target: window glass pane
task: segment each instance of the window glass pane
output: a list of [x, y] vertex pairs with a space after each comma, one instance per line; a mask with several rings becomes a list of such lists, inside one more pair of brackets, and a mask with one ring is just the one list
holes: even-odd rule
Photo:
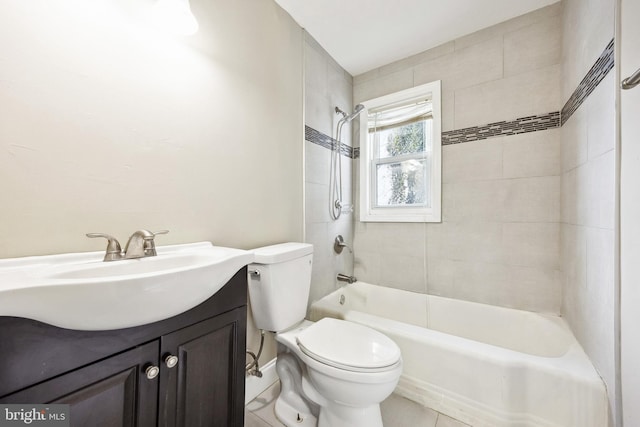
[[430, 207], [429, 169], [430, 165], [429, 159], [411, 159], [400, 162], [383, 164], [376, 164], [376, 188], [377, 190], [376, 201], [376, 207], [407, 206], [423, 206]]
[[[377, 158], [385, 158], [408, 154], [420, 153], [430, 149], [430, 126], [431, 120], [421, 121], [402, 126], [384, 130], [375, 133], [378, 140]], [[425, 124], [429, 121], [429, 127]]]

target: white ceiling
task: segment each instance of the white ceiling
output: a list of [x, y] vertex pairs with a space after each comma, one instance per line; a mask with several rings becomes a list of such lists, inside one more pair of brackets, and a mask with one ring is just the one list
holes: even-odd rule
[[378, 67], [423, 51], [462, 36], [551, 4], [559, 0], [274, 0], [284, 9], [323, 46], [335, 60], [354, 76]]

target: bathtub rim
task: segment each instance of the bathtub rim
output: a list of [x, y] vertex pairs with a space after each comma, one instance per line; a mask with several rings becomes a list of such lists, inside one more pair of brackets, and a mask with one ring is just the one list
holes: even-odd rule
[[528, 352], [502, 346], [497, 344], [457, 335], [431, 328], [427, 325], [421, 326], [382, 316], [382, 318], [419, 328], [423, 328], [448, 336], [453, 336], [460, 339], [483, 345], [490, 346], [490, 348], [503, 350], [525, 355], [550, 359], [560, 358], [576, 350], [576, 345], [582, 353], [583, 350], [565, 319], [561, 315], [552, 313], [530, 311], [507, 307], [497, 306], [489, 304], [415, 292], [372, 284], [361, 281], [357, 281], [351, 284], [346, 284], [320, 299], [312, 303], [309, 308], [307, 317], [312, 321], [316, 321], [325, 316], [318, 316], [315, 312], [331, 312], [335, 317], [349, 321], [347, 313], [349, 311], [361, 313], [366, 315], [377, 316], [355, 309], [350, 309], [349, 305], [343, 305], [339, 303], [341, 293], [350, 293], [352, 289], [365, 288], [377, 288], [411, 294], [436, 301], [452, 301], [456, 304], [467, 304], [471, 307], [492, 310], [497, 309], [511, 314], [532, 316], [552, 323], [554, 327], [562, 330], [553, 333], [560, 333], [566, 342], [562, 351], [548, 351], [549, 355]]

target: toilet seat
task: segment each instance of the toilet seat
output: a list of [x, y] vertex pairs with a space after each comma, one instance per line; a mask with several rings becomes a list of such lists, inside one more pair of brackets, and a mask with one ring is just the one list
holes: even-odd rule
[[393, 341], [383, 334], [370, 328], [347, 321], [331, 318], [324, 318], [313, 324], [299, 333], [296, 337], [297, 346], [304, 354], [318, 362], [343, 370], [355, 372], [382, 372], [395, 368], [401, 359], [400, 349]]

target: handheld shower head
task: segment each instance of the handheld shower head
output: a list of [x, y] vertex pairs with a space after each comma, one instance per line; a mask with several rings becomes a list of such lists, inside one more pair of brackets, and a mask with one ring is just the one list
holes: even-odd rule
[[347, 113], [343, 111], [339, 108], [335, 107], [336, 114], [341, 114], [343, 117], [339, 120], [347, 123], [351, 121], [364, 109], [364, 105], [361, 104], [357, 104], [353, 112], [351, 114], [347, 115]]
[[354, 111], [349, 115], [345, 117], [344, 116], [344, 120], [347, 122], [349, 122], [352, 120], [361, 113], [364, 108], [364, 105], [360, 104], [358, 104], [357, 106], [356, 104]]
[[358, 103], [352, 113], [348, 115], [338, 107], [335, 107], [336, 114], [341, 114], [342, 118], [339, 119], [336, 127], [336, 133], [335, 144], [332, 144], [331, 153], [330, 188], [331, 197], [330, 206], [330, 213], [333, 220], [337, 220], [341, 215], [343, 207], [342, 200], [342, 165], [341, 167], [342, 157], [341, 153], [343, 145], [341, 141], [341, 133], [343, 125], [351, 121], [365, 109], [364, 105]]

